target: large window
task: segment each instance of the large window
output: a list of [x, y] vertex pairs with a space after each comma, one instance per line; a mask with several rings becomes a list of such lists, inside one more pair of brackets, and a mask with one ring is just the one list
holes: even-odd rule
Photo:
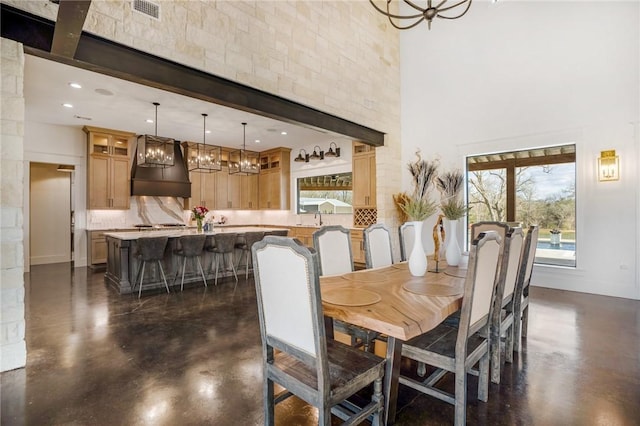
[[469, 224], [481, 221], [503, 221], [520, 223], [525, 230], [530, 225], [537, 224], [540, 228], [536, 257], [537, 263], [567, 266], [576, 266], [575, 165], [575, 144], [555, 147], [475, 156], [467, 158], [468, 202], [472, 207], [468, 216]]
[[314, 214], [318, 212], [325, 214], [350, 214], [353, 212], [352, 203], [352, 172], [337, 174], [307, 177], [297, 179], [297, 214]]

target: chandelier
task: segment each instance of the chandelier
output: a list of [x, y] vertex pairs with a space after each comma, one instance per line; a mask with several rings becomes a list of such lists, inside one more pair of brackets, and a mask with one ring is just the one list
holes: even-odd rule
[[257, 152], [246, 150], [246, 127], [247, 123], [242, 123], [243, 127], [243, 148], [229, 153], [228, 169], [230, 174], [235, 174], [239, 173], [247, 175], [258, 174], [260, 170], [259, 163], [259, 153]]
[[203, 143], [187, 142], [187, 163], [189, 171], [209, 173], [222, 170], [221, 151], [221, 147], [206, 144], [206, 120], [207, 114], [203, 113]]
[[[386, 8], [382, 9], [375, 4], [373, 0], [369, 0], [370, 2], [377, 11], [387, 16], [391, 25], [400, 30], [413, 28], [423, 21], [427, 20], [428, 28], [430, 29], [433, 18], [447, 19], [451, 20], [459, 18], [465, 15], [470, 7], [472, 0], [459, 0], [454, 2], [447, 0], [437, 0], [435, 7], [432, 0], [428, 0], [425, 9], [419, 6], [410, 0], [401, 0], [407, 5], [419, 13], [403, 15], [394, 14], [390, 10], [390, 6], [394, 0], [386, 0]], [[400, 20], [413, 20], [407, 25], [402, 27], [399, 23]], [[460, 6], [459, 11], [451, 10]]]
[[170, 138], [162, 137], [157, 136], [157, 114], [159, 103], [154, 102], [155, 110], [155, 135], [140, 135], [137, 139], [137, 165], [143, 167], [168, 167], [174, 165], [174, 140]]

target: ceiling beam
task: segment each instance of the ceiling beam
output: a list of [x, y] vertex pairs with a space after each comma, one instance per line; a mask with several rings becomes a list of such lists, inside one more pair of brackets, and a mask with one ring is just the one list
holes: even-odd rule
[[1, 3], [1, 32], [3, 37], [23, 43], [27, 53], [88, 70], [191, 97], [312, 129], [346, 136], [373, 146], [384, 146], [384, 133], [342, 118], [260, 90], [192, 68], [185, 65], [155, 56], [85, 32], [81, 33], [74, 58], [50, 54], [55, 23]]
[[91, 2], [91, 0], [60, 0], [59, 4], [58, 13], [53, 36], [51, 51], [52, 54], [62, 56], [69, 58], [74, 58], [76, 51]]

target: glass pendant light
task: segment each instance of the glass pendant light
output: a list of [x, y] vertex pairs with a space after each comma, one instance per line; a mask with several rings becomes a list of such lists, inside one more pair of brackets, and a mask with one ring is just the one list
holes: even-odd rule
[[238, 173], [248, 175], [255, 174], [259, 174], [260, 169], [259, 164], [259, 152], [251, 151], [246, 150], [246, 125], [248, 124], [243, 122], [243, 148], [240, 150], [233, 151], [229, 153], [229, 160], [228, 164], [229, 174], [236, 174]]
[[203, 113], [203, 143], [186, 142], [186, 153], [188, 170], [191, 171], [203, 173], [209, 173], [223, 170], [222, 169], [221, 152], [221, 147], [206, 144], [206, 118], [208, 114]]
[[155, 135], [140, 135], [137, 139], [137, 166], [144, 167], [169, 167], [174, 165], [174, 139], [157, 136], [157, 114], [159, 103], [154, 102], [155, 110]]

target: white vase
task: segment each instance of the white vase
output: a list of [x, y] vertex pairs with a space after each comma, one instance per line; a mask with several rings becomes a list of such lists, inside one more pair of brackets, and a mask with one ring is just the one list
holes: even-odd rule
[[456, 266], [459, 264], [461, 256], [461, 250], [458, 243], [457, 238], [457, 226], [458, 220], [447, 220], [448, 226], [447, 233], [447, 245], [445, 255], [446, 261], [449, 266]]
[[414, 235], [414, 244], [408, 260], [408, 264], [411, 275], [416, 276], [424, 276], [427, 270], [427, 260], [422, 243], [422, 231], [423, 221], [413, 221]]

